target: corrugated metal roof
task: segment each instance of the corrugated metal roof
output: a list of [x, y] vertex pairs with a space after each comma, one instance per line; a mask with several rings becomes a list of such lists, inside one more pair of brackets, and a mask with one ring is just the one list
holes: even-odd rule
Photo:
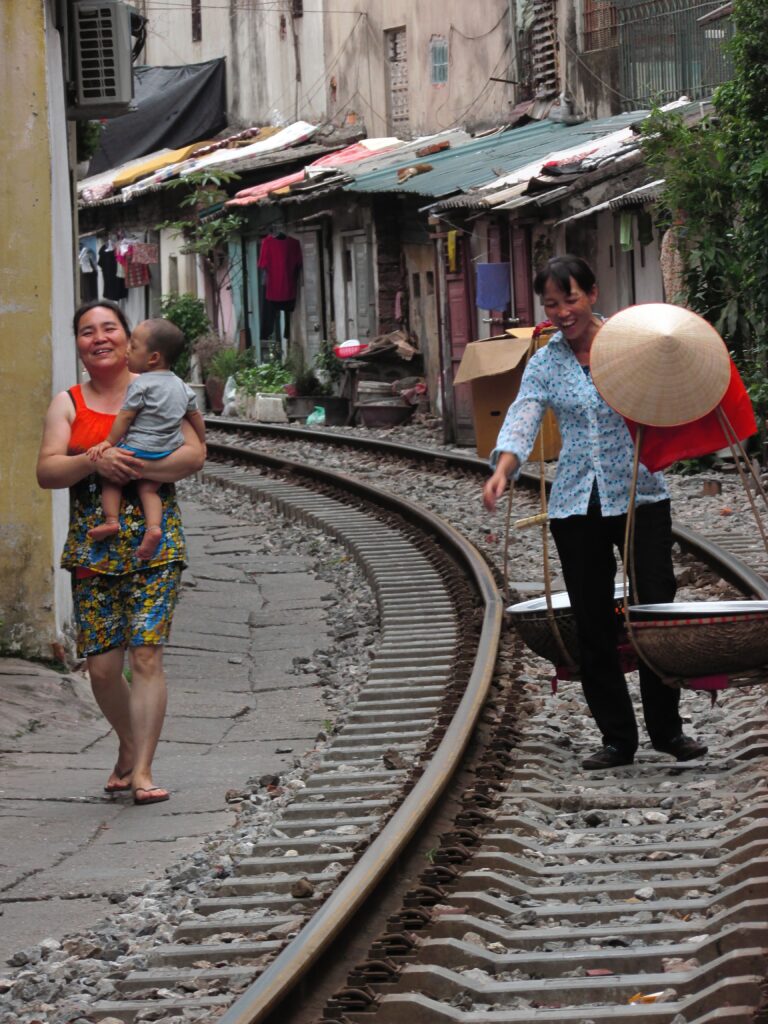
[[[382, 192], [400, 192], [437, 198], [461, 191], [465, 192], [492, 181], [552, 152], [587, 142], [629, 126], [647, 116], [648, 111], [634, 111], [599, 120], [570, 125], [549, 121], [526, 125], [492, 137], [476, 139], [456, 149], [438, 153], [422, 161], [401, 162], [374, 172], [356, 174], [350, 170], [353, 181], [344, 186], [349, 191], [369, 193]], [[431, 169], [401, 181], [397, 174], [418, 163], [431, 165]]]

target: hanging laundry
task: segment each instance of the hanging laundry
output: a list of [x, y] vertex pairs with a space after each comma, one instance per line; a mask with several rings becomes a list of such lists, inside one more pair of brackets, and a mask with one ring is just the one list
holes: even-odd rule
[[150, 265], [159, 263], [158, 244], [142, 242], [133, 242], [132, 263]]
[[622, 213], [620, 220], [620, 247], [622, 251], [632, 251], [634, 247], [633, 234], [633, 215], [630, 213]]
[[99, 249], [98, 264], [102, 271], [103, 283], [103, 297], [114, 301], [118, 301], [127, 297], [127, 290], [124, 279], [118, 277], [117, 270], [118, 266], [116, 254], [114, 248], [105, 244]]
[[125, 268], [125, 283], [128, 288], [143, 287], [150, 284], [150, 274], [149, 267], [145, 264], [136, 262], [132, 258], [127, 261]]
[[510, 263], [506, 262], [476, 264], [476, 277], [477, 281], [476, 296], [476, 306], [481, 309], [488, 310], [504, 310], [509, 306], [511, 297], [510, 272]]
[[295, 301], [297, 289], [298, 275], [303, 263], [302, 249], [298, 240], [289, 236], [280, 236], [269, 235], [262, 242], [257, 266], [266, 271], [266, 299], [275, 302]]
[[447, 236], [447, 248], [448, 268], [450, 273], [455, 273], [457, 268], [457, 231], [453, 229], [448, 231]]
[[78, 259], [81, 273], [86, 274], [92, 274], [96, 272], [97, 268], [97, 263], [95, 254], [87, 245], [83, 245], [80, 250], [78, 255]]

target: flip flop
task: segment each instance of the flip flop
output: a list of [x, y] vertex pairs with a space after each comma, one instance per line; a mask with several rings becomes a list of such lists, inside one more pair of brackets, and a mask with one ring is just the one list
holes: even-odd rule
[[[170, 797], [170, 793], [166, 790], [160, 787], [138, 787], [134, 792], [134, 804], [139, 806], [152, 804], [167, 801]], [[139, 794], [147, 794], [144, 798]]]
[[[104, 792], [110, 794], [123, 793], [131, 790], [131, 782], [129, 781], [109, 784], [104, 787]], [[121, 780], [129, 779], [134, 769], [130, 768], [121, 774], [117, 764], [114, 765], [113, 773]]]

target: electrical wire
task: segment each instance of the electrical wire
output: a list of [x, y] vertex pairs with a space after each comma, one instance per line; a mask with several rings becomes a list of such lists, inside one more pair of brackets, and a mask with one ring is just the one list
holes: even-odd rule
[[450, 25], [449, 30], [450, 34], [454, 32], [463, 38], [470, 41], [482, 39], [493, 33], [497, 29], [504, 19], [509, 17], [508, 11], [505, 10], [493, 27], [486, 32], [471, 36], [466, 34], [452, 24]]
[[607, 90], [613, 93], [621, 99], [634, 105], [637, 101], [623, 94], [611, 86], [590, 68], [581, 55], [576, 51], [564, 40], [564, 47], [572, 57], [574, 57], [587, 73], [598, 82]]

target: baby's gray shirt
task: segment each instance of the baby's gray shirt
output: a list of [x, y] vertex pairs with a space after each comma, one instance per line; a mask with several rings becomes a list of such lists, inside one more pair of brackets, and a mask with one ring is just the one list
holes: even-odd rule
[[137, 415], [123, 439], [126, 446], [151, 452], [172, 451], [180, 447], [184, 442], [181, 425], [186, 413], [197, 410], [195, 395], [191, 388], [170, 370], [144, 372], [129, 384], [122, 409], [137, 411]]

